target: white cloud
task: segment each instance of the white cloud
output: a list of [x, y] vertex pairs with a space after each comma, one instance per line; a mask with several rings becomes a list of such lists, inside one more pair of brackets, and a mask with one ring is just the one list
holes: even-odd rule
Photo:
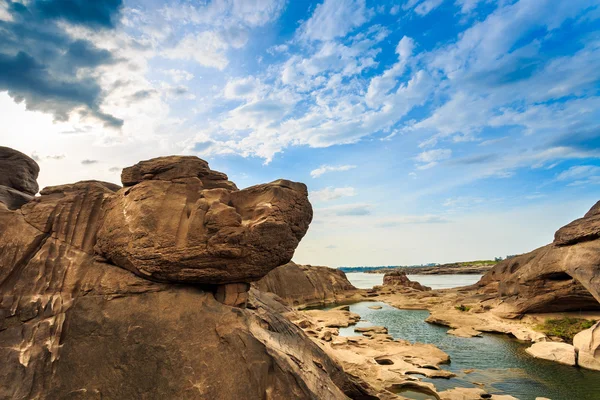
[[244, 78], [241, 78], [228, 81], [224, 89], [224, 97], [230, 99], [249, 99], [256, 98], [260, 91], [263, 86], [257, 78], [253, 77], [248, 77]]
[[318, 168], [314, 170], [311, 171], [310, 175], [314, 178], [320, 177], [321, 176], [326, 173], [330, 172], [345, 171], [350, 170], [356, 168], [356, 165], [340, 165], [336, 166], [330, 165], [323, 165]]
[[561, 181], [580, 180], [583, 178], [588, 178], [593, 176], [600, 175], [600, 167], [593, 165], [582, 165], [578, 166], [573, 166], [557, 175], [556, 180]]
[[166, 70], [161, 70], [162, 73], [171, 77], [171, 78], [175, 83], [179, 83], [183, 81], [189, 81], [193, 79], [194, 78], [193, 74], [187, 71], [178, 69], [170, 69]]
[[353, 204], [347, 204], [328, 207], [322, 208], [314, 208], [315, 216], [317, 220], [323, 222], [323, 220], [327, 220], [333, 217], [361, 217], [372, 214], [373, 204], [359, 203]]
[[362, 25], [370, 19], [374, 14], [373, 10], [367, 8], [365, 0], [325, 0], [323, 3], [318, 5], [310, 19], [306, 21], [302, 28], [302, 36], [304, 39], [326, 41], [345, 36], [354, 29]]
[[448, 208], [468, 208], [484, 203], [486, 200], [480, 197], [458, 196], [460, 197], [447, 198], [442, 205]]
[[487, 3], [493, 1], [491, 0], [455, 0], [455, 4], [461, 8], [461, 12], [465, 14], [470, 12], [477, 8], [480, 3], [484, 3], [485, 2]]
[[421, 215], [391, 216], [384, 219], [380, 218], [374, 221], [374, 226], [382, 228], [391, 228], [403, 225], [426, 224], [436, 224], [452, 222], [448, 218], [443, 216], [437, 215], [428, 215]]
[[422, 16], [423, 16], [429, 13], [433, 10], [438, 7], [442, 4], [444, 0], [424, 0], [419, 4], [415, 7], [414, 11], [418, 14]]
[[390, 8], [390, 14], [392, 15], [396, 15], [398, 14], [400, 10], [400, 6], [399, 5], [395, 5]]
[[438, 164], [439, 161], [442, 161], [450, 158], [453, 152], [449, 149], [435, 149], [431, 150], [425, 151], [417, 155], [415, 158], [416, 162], [423, 163], [416, 168], [422, 170], [431, 168]]
[[351, 197], [356, 195], [356, 190], [352, 187], [342, 187], [338, 188], [328, 187], [323, 189], [315, 191], [310, 192], [310, 198], [311, 200], [319, 202], [319, 201], [323, 202], [335, 200], [345, 197]]
[[186, 35], [175, 47], [164, 50], [163, 55], [168, 58], [175, 59], [193, 60], [203, 66], [216, 68], [222, 70], [227, 66], [229, 62], [225, 51], [231, 46], [216, 32], [205, 31], [200, 33]]

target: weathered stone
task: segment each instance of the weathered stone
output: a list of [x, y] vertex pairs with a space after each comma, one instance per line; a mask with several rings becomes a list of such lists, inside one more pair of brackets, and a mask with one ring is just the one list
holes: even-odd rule
[[10, 148], [0, 146], [0, 186], [8, 187], [32, 196], [38, 192], [39, 188], [36, 180], [39, 173], [39, 167], [37, 163], [28, 156], [20, 152]]
[[203, 189], [210, 189], [221, 188], [229, 190], [237, 190], [236, 185], [228, 180], [227, 174], [211, 170], [207, 162], [194, 156], [166, 156], [152, 159], [140, 162], [134, 166], [123, 169], [121, 179], [124, 186], [132, 186], [147, 180], [159, 180], [168, 181], [183, 180], [186, 178], [198, 178], [202, 183]]
[[600, 200], [586, 213], [584, 217], [576, 220], [559, 229], [555, 234], [554, 244], [558, 246], [570, 245], [589, 240], [594, 240], [600, 238]]
[[[279, 313], [292, 311], [276, 301], [274, 295], [254, 290], [247, 309], [229, 307], [216, 301], [212, 289], [225, 302], [240, 306], [248, 296], [246, 279], [253, 280], [253, 269], [240, 281], [218, 288], [152, 282], [106, 261], [94, 252], [96, 233], [103, 221], [104, 207], [114, 199], [125, 195], [126, 190], [110, 184], [92, 181], [46, 188], [40, 196], [16, 211], [0, 207], [0, 371], [0, 399], [150, 399], [241, 399], [245, 398], [334, 399], [375, 399], [369, 387], [348, 375], [298, 328]], [[265, 233], [267, 242], [257, 250], [252, 262], [261, 262], [260, 252], [285, 251], [269, 242], [269, 226], [274, 226], [264, 202], [283, 198], [273, 192], [284, 191], [277, 186], [252, 190], [240, 211], [245, 215], [256, 213], [254, 223], [262, 226], [255, 234]], [[220, 262], [226, 264], [227, 258], [221, 255]], [[159, 215], [153, 222], [163, 223]], [[140, 233], [132, 223], [129, 228]]]
[[575, 347], [572, 345], [564, 343], [550, 342], [539, 342], [534, 344], [525, 351], [534, 357], [557, 362], [561, 364], [572, 366], [576, 365], [576, 356]]
[[140, 163], [123, 172], [123, 183], [128, 187], [118, 192], [104, 203], [103, 222], [97, 234], [96, 251], [108, 260], [143, 277], [158, 281], [218, 284], [255, 281], [261, 278], [274, 268], [290, 261], [299, 242], [306, 232], [312, 217], [312, 209], [307, 197], [306, 185], [283, 180], [239, 190], [230, 187], [227, 180], [214, 178], [214, 171], [202, 176], [205, 161], [195, 158], [184, 158], [182, 167], [171, 164], [179, 161], [180, 157], [167, 157]]
[[3, 203], [8, 209], [12, 210], [19, 209], [23, 205], [29, 202], [34, 198], [33, 196], [8, 187], [0, 185], [0, 203]]
[[459, 337], [467, 338], [476, 337], [480, 337], [482, 333], [482, 332], [476, 330], [469, 327], [461, 327], [463, 328], [452, 329], [447, 331], [447, 335], [448, 334]]
[[274, 269], [263, 278], [253, 284], [260, 290], [274, 293], [284, 300], [287, 304], [296, 306], [303, 305], [311, 305], [331, 303], [336, 301], [347, 294], [347, 291], [357, 290], [348, 280], [344, 272], [340, 270], [332, 268], [319, 266], [299, 265], [291, 262]]
[[215, 293], [215, 299], [221, 303], [234, 307], [245, 308], [248, 300], [248, 292], [250, 288], [250, 284], [246, 283], [233, 283], [231, 284], [219, 285]]
[[383, 280], [383, 286], [393, 286], [406, 287], [421, 291], [428, 291], [432, 288], [422, 285], [418, 282], [414, 282], [410, 280], [407, 276], [405, 272], [401, 271], [392, 271], [385, 274]]
[[387, 328], [383, 326], [371, 326], [367, 327], [358, 327], [354, 328], [354, 332], [361, 333], [368, 333], [366, 332], [377, 334], [387, 334], [388, 332]]
[[573, 338], [573, 344], [578, 353], [578, 366], [585, 368], [600, 371], [600, 322], [597, 322], [594, 326], [579, 333]]
[[600, 240], [594, 232], [600, 231], [600, 209], [598, 202], [583, 218], [575, 221], [557, 231], [554, 243], [544, 246], [529, 253], [513, 257], [498, 264], [480, 280], [477, 286], [481, 293], [497, 293], [504, 303], [494, 311], [499, 315], [507, 317], [516, 317], [525, 313], [594, 310], [600, 310]]

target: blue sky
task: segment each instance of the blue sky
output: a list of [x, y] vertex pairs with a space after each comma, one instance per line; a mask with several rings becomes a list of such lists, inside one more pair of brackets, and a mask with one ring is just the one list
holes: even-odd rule
[[84, 0], [0, 2], [0, 85], [0, 142], [34, 156], [41, 165], [41, 186], [94, 178], [118, 182], [120, 169], [140, 160], [166, 154], [194, 154], [210, 161], [212, 168], [226, 172], [241, 188], [283, 177], [307, 183], [315, 212], [314, 222], [294, 257], [297, 262], [332, 265], [379, 265], [458, 261], [524, 252], [551, 241], [554, 230], [585, 212], [600, 196], [600, 0], [421, 0], [371, 1], [349, 0], [301, 1], [265, 0], [159, 1]]

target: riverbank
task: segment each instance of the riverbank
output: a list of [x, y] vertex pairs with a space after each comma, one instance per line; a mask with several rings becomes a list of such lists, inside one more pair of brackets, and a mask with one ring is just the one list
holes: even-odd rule
[[[538, 395], [558, 400], [569, 397], [555, 397], [562, 392], [558, 388], [548, 389], [529, 375], [536, 373], [544, 383], [556, 375], [569, 378], [565, 385], [579, 381], [585, 386], [600, 380], [600, 372], [582, 370], [535, 358], [524, 351], [533, 343], [553, 342], [546, 335], [535, 328], [547, 318], [577, 317], [600, 320], [600, 312], [573, 313], [529, 314], [518, 320], [502, 318], [491, 311], [496, 305], [493, 299], [484, 299], [467, 288], [427, 291], [419, 291], [403, 288], [378, 287], [374, 289], [359, 291], [352, 296], [355, 301], [362, 296], [362, 300], [330, 311], [318, 310], [299, 311], [292, 319], [325, 351], [340, 362], [345, 371], [362, 379], [390, 398], [429, 398], [411, 394], [418, 393], [438, 399], [482, 399], [481, 394], [491, 394], [493, 399], [509, 399], [534, 400]], [[482, 369], [482, 360], [494, 364], [495, 353], [499, 353], [502, 367], [490, 365]], [[405, 328], [396, 326], [407, 321], [413, 331], [407, 335]], [[457, 363], [450, 355], [458, 348]], [[522, 397], [502, 395], [519, 393]], [[594, 399], [581, 395], [580, 399]], [[526, 391], [529, 384], [533, 391]], [[356, 314], [356, 306], [362, 311]], [[358, 327], [361, 332], [353, 332]]]

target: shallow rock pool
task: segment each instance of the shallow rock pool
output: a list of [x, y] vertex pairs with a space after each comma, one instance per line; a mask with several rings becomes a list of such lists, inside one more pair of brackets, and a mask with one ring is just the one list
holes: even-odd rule
[[[448, 328], [424, 322], [430, 312], [419, 310], [400, 310], [380, 302], [361, 302], [350, 305], [350, 311], [359, 314], [363, 320], [356, 325], [340, 329], [340, 336], [357, 336], [353, 329], [357, 326], [385, 325], [393, 337], [413, 342], [432, 343], [450, 355], [451, 363], [441, 367], [457, 374], [457, 377], [448, 380], [442, 379], [422, 379], [434, 384], [439, 391], [456, 387], [481, 387], [492, 394], [508, 394], [523, 400], [533, 400], [537, 397], [545, 397], [555, 400], [600, 400], [600, 372], [565, 366], [551, 362], [537, 359], [527, 355], [524, 350], [530, 345], [500, 334], [484, 334], [482, 338], [459, 338], [446, 333]], [[382, 306], [379, 310], [369, 309], [375, 305]]]

